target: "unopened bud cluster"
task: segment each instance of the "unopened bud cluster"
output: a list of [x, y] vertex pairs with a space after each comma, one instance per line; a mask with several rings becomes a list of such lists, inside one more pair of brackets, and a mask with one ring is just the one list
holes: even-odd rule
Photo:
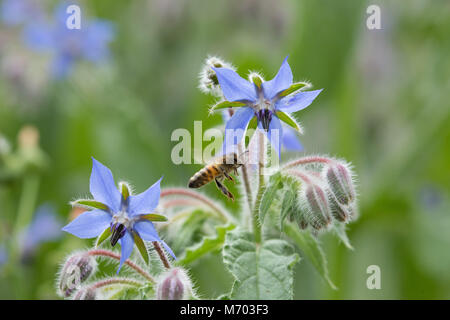
[[297, 220], [300, 228], [305, 229], [309, 226], [316, 230], [327, 229], [335, 221], [342, 223], [347, 223], [356, 218], [356, 195], [354, 177], [350, 167], [347, 163], [329, 158], [318, 157], [317, 163], [306, 159], [297, 161], [303, 165], [298, 169], [288, 171], [303, 183], [299, 193], [299, 203], [302, 213]]
[[158, 283], [157, 288], [157, 300], [183, 300], [188, 298], [188, 296], [192, 291], [192, 285], [186, 273], [183, 269], [179, 268], [173, 268], [163, 275]]
[[59, 295], [66, 298], [70, 296], [77, 290], [80, 288], [81, 284], [85, 282], [95, 271], [97, 264], [95, 259], [87, 254], [88, 253], [82, 252], [84, 253], [77, 253], [70, 256], [69, 257], [64, 264], [60, 272], [58, 284], [59, 288]]

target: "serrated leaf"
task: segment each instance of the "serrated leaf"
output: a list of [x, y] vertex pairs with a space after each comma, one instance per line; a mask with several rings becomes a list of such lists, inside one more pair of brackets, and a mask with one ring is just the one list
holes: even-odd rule
[[302, 88], [311, 85], [308, 83], [303, 82], [299, 82], [293, 84], [287, 89], [283, 91], [279, 94], [281, 96], [279, 97], [284, 97], [296, 91], [301, 89]]
[[225, 236], [227, 232], [234, 229], [236, 225], [231, 224], [224, 226], [216, 226], [216, 235], [212, 237], [205, 237], [202, 242], [186, 249], [185, 254], [182, 258], [176, 262], [182, 265], [188, 264], [200, 258], [206, 254], [210, 252], [215, 251], [221, 249], [225, 240]]
[[224, 101], [213, 106], [210, 110], [211, 112], [222, 109], [231, 108], [241, 107], [246, 106], [246, 104], [241, 102], [235, 101], [236, 102]]
[[168, 221], [167, 217], [163, 216], [164, 215], [154, 214], [144, 214], [139, 216], [141, 220], [142, 219], [145, 219], [151, 221], [157, 222], [161, 222]]
[[288, 125], [295, 129], [296, 131], [301, 132], [302, 132], [302, 130], [301, 128], [295, 120], [290, 116], [286, 113], [278, 110], [276, 112], [277, 117]]
[[299, 229], [296, 225], [291, 222], [286, 222], [284, 226], [284, 232], [291, 238], [298, 248], [302, 251], [325, 281], [329, 284], [331, 288], [336, 290], [337, 288], [331, 280], [329, 276], [326, 258], [324, 253], [317, 238], [312, 235], [309, 230], [301, 231]]
[[343, 243], [348, 249], [352, 250], [354, 249], [350, 242], [350, 241], [346, 233], [345, 226], [343, 223], [335, 223], [333, 226], [334, 233], [336, 234], [336, 235]]
[[293, 298], [293, 267], [299, 261], [299, 257], [288, 242], [278, 239], [271, 239], [257, 245], [254, 241], [254, 235], [249, 232], [236, 230], [227, 233], [223, 253], [224, 262], [228, 270], [232, 273], [236, 280], [230, 294], [230, 299], [271, 299], [269, 300], [282, 299], [284, 300]]
[[95, 246], [96, 247], [97, 247], [105, 240], [111, 235], [111, 228], [109, 227], [107, 227], [97, 239]]
[[266, 214], [270, 208], [272, 204], [277, 192], [281, 187], [282, 186], [281, 179], [282, 177], [280, 173], [276, 173], [270, 177], [269, 182], [263, 194], [259, 210], [259, 217], [261, 224], [265, 221], [264, 220]]
[[87, 207], [92, 208], [99, 209], [107, 211], [109, 211], [109, 207], [105, 204], [102, 203], [98, 201], [86, 199], [80, 199], [72, 202], [72, 205], [75, 206]]
[[135, 232], [133, 232], [133, 238], [136, 245], [142, 257], [146, 264], [150, 263], [149, 262], [149, 257], [147, 249], [144, 242], [143, 241], [139, 235]]

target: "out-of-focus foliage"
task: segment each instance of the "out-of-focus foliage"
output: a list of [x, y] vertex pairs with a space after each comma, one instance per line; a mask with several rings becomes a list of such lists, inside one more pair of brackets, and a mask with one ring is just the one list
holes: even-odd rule
[[[339, 289], [333, 291], [306, 259], [295, 266], [294, 299], [342, 298], [347, 299], [450, 298], [450, 252], [450, 196], [449, 192], [450, 134], [450, 59], [450, 3], [446, 1], [377, 1], [381, 8], [382, 30], [366, 29], [366, 7], [373, 2], [360, 1], [306, 0], [233, 0], [227, 1], [143, 0], [139, 1], [79, 1], [84, 18], [109, 20], [115, 27], [108, 61], [99, 65], [79, 58], [65, 78], [55, 79], [51, 74], [52, 52], [33, 51], [24, 40], [25, 21], [11, 24], [0, 21], [0, 298], [56, 298], [54, 279], [59, 263], [68, 252], [93, 243], [65, 235], [55, 241], [39, 244], [27, 258], [9, 256], [8, 251], [17, 234], [16, 217], [21, 212], [33, 211], [42, 203], [52, 203], [63, 224], [79, 213], [72, 211], [68, 201], [86, 196], [92, 156], [107, 164], [119, 179], [126, 178], [140, 191], [164, 174], [164, 186], [185, 185], [199, 165], [173, 165], [170, 158], [173, 142], [169, 141], [175, 128], [193, 129], [193, 120], [203, 120], [203, 130], [223, 123], [220, 115], [208, 116], [208, 105], [215, 102], [197, 89], [197, 77], [202, 63], [208, 54], [219, 55], [239, 66], [239, 74], [245, 74], [250, 69], [263, 72], [269, 80], [287, 53], [294, 74], [324, 90], [312, 106], [303, 112], [301, 121], [305, 131], [302, 141], [306, 153], [325, 153], [351, 161], [359, 178], [360, 218], [346, 230], [354, 248], [351, 252], [333, 236], [325, 235], [320, 239], [328, 260], [329, 277]], [[213, 298], [231, 288], [233, 278], [217, 254], [207, 254], [191, 268], [201, 296]], [[39, 149], [24, 148], [20, 133], [27, 124], [39, 129]], [[378, 265], [381, 269], [381, 290], [367, 290], [368, 265]], [[59, 1], [31, 1], [50, 17]], [[223, 200], [212, 184], [204, 188], [213, 197]], [[38, 188], [37, 198], [27, 197], [27, 191]], [[19, 164], [5, 172], [8, 163]], [[286, 153], [284, 160], [296, 154]]]

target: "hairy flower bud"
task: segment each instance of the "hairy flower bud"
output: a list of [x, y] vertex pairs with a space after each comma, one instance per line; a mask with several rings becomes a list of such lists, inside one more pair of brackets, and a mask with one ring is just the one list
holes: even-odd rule
[[329, 185], [331, 190], [335, 196], [338, 202], [342, 204], [347, 205], [352, 202], [355, 198], [355, 192], [354, 185], [351, 172], [349, 168], [345, 165], [339, 163], [331, 165], [330, 167], [324, 169], [325, 173], [325, 178]]
[[212, 94], [216, 96], [221, 96], [221, 92], [219, 84], [218, 79], [215, 72], [212, 68], [226, 68], [234, 70], [231, 64], [224, 61], [217, 57], [212, 56], [207, 58], [205, 62], [199, 75], [200, 80], [199, 87], [203, 92]]
[[321, 229], [328, 226], [331, 222], [331, 212], [326, 193], [319, 185], [315, 184], [308, 184], [305, 188], [304, 193], [301, 197], [301, 202], [307, 214], [306, 215], [309, 224], [315, 229]]
[[96, 300], [97, 298], [96, 289], [88, 287], [84, 288], [83, 288], [77, 291], [73, 298], [73, 300]]
[[91, 256], [86, 253], [78, 253], [71, 256], [67, 259], [60, 272], [58, 286], [59, 284], [59, 295], [66, 298], [70, 296], [75, 290], [79, 289], [80, 285], [84, 282], [93, 274], [97, 264], [95, 259]]
[[160, 280], [157, 286], [157, 300], [179, 300], [186, 299], [186, 295], [191, 289], [191, 283], [184, 270], [180, 268], [173, 268], [166, 273]]
[[329, 199], [330, 206], [333, 217], [337, 220], [341, 222], [346, 222], [349, 220], [350, 216], [347, 206], [343, 205], [339, 203], [334, 195], [335, 194], [330, 194]]

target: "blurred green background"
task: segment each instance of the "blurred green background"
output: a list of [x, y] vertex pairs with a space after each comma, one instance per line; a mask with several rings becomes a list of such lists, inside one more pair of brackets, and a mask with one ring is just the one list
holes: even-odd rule
[[[48, 70], [52, 55], [30, 49], [23, 41], [23, 26], [0, 24], [0, 150], [7, 152], [5, 138], [13, 151], [19, 149], [17, 135], [24, 126], [31, 125], [39, 130], [44, 168], [33, 168], [24, 176], [3, 174], [0, 189], [0, 240], [3, 246], [16, 237], [16, 218], [24, 196], [24, 188], [39, 187], [36, 200], [26, 204], [34, 208], [44, 203], [53, 204], [62, 224], [69, 221], [71, 199], [87, 195], [92, 156], [108, 166], [118, 179], [127, 179], [141, 192], [164, 174], [163, 186], [184, 186], [199, 165], [173, 165], [170, 158], [172, 148], [176, 143], [169, 140], [175, 128], [193, 129], [194, 120], [202, 120], [204, 129], [222, 124], [220, 115], [207, 116], [207, 108], [215, 100], [197, 90], [199, 69], [207, 55], [218, 55], [237, 66], [241, 75], [250, 70], [260, 71], [268, 78], [272, 78], [287, 54], [296, 80], [308, 80], [324, 91], [313, 104], [299, 114], [306, 133], [302, 138], [306, 154], [328, 154], [352, 161], [359, 180], [360, 218], [347, 229], [355, 251], [348, 251], [335, 237], [325, 234], [322, 239], [332, 279], [340, 290], [331, 290], [305, 258], [296, 268], [295, 299], [450, 299], [450, 169], [450, 1], [413, 1], [253, 0], [204, 1], [197, 0], [80, 1], [82, 17], [107, 19], [115, 25], [115, 36], [110, 45], [110, 57], [106, 63], [96, 64], [80, 59], [66, 77], [54, 80]], [[59, 264], [70, 251], [87, 247], [91, 243], [63, 233], [59, 239], [34, 247], [32, 256], [14, 264], [0, 266], [0, 298], [55, 299], [54, 280]], [[210, 255], [191, 267], [202, 297], [212, 298], [231, 288], [231, 276], [224, 270], [219, 256]], [[381, 7], [381, 30], [368, 30], [366, 9], [372, 3]], [[381, 290], [367, 290], [368, 265], [378, 265], [381, 269]], [[44, 11], [51, 12], [58, 1], [38, 1]], [[210, 185], [204, 191], [222, 201], [214, 186]], [[25, 148], [27, 134], [20, 144]], [[297, 155], [285, 154], [284, 160]]]

